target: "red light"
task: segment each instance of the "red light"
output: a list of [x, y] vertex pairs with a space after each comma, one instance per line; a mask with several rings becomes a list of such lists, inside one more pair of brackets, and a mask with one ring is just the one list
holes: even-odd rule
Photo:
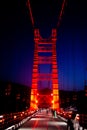
[[16, 117], [18, 116], [14, 115], [14, 119], [16, 119]]

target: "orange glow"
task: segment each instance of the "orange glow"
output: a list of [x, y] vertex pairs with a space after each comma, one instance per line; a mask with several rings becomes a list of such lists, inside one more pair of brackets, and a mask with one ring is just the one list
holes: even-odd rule
[[53, 99], [54, 101], [58, 101], [58, 96], [54, 96]]
[[15, 114], [14, 118], [15, 120], [17, 116]]
[[34, 97], [35, 96], [31, 95], [31, 99], [33, 102]]
[[37, 103], [38, 103], [37, 99], [36, 102]]
[[54, 103], [53, 99], [52, 102], [53, 103]]
[[2, 118], [1, 120], [0, 118], [0, 123], [3, 122]]
[[56, 88], [54, 91], [53, 89], [53, 94], [56, 95], [58, 94], [58, 90]]
[[37, 88], [36, 90], [35, 88], [31, 90], [31, 94], [36, 94], [37, 92]]
[[53, 89], [58, 89], [58, 84], [53, 84]]

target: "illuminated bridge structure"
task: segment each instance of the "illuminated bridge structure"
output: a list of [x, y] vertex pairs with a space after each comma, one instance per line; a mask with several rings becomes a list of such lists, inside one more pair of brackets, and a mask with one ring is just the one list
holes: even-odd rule
[[[61, 9], [58, 18], [57, 27], [54, 29], [52, 29], [51, 37], [47, 39], [43, 39], [40, 34], [39, 29], [36, 27], [34, 26], [36, 25], [34, 19], [32, 12], [30, 1], [31, 0], [27, 0], [27, 4], [30, 16], [29, 14], [29, 16], [31, 20], [32, 25], [34, 32], [34, 43], [35, 41], [34, 56], [33, 68], [32, 77], [32, 86], [31, 91], [30, 104], [30, 108], [35, 110], [39, 108], [40, 107], [49, 107], [53, 109], [58, 110], [60, 109], [59, 102], [59, 93], [58, 76], [57, 64], [56, 47], [57, 33], [57, 29], [60, 25], [60, 24], [64, 10], [65, 4], [66, 4], [66, 0], [63, 0], [62, 3]], [[46, 82], [45, 81], [51, 82], [51, 88], [52, 92], [50, 94], [46, 93], [44, 94], [40, 93], [39, 88], [40, 81]], [[42, 71], [38, 71], [40, 70], [39, 67], [41, 64], [44, 65], [50, 65], [50, 69], [51, 68], [49, 73], [46, 73]], [[41, 55], [39, 54], [44, 53]], [[49, 54], [49, 55], [47, 54], [48, 52]], [[44, 87], [46, 87], [45, 84]], [[49, 89], [49, 84], [48, 87]], [[42, 86], [41, 87], [42, 89]]]
[[[40, 34], [39, 29], [34, 29], [34, 43], [35, 41], [34, 56], [33, 68], [32, 79], [32, 86], [31, 91], [30, 108], [33, 109], [38, 109], [38, 107], [51, 107], [52, 109], [59, 110], [59, 96], [58, 81], [58, 77], [57, 62], [56, 47], [56, 43], [57, 37], [56, 39], [57, 34], [56, 29], [52, 29], [51, 37], [48, 39], [43, 39]], [[51, 88], [52, 87], [51, 89], [52, 91], [51, 93], [47, 95], [48, 94], [43, 94], [39, 93], [39, 83], [40, 81], [43, 82], [47, 81], [48, 83], [50, 80], [51, 84]], [[48, 73], [43, 73], [39, 71], [39, 66], [41, 65], [45, 65], [43, 66], [50, 65], [50, 72]], [[49, 90], [49, 85], [48, 88]]]
[[[34, 56], [33, 68], [32, 77], [32, 86], [31, 91], [30, 104], [30, 108], [36, 110], [41, 107], [49, 107], [56, 110], [60, 110], [61, 102], [61, 100], [59, 100], [59, 92], [58, 77], [57, 62], [56, 47], [57, 33], [57, 29], [59, 28], [62, 18], [62, 17], [64, 13], [64, 9], [67, 4], [67, 0], [63, 0], [61, 1], [61, 5], [60, 12], [58, 11], [59, 12], [58, 17], [57, 25], [55, 26], [55, 30], [53, 27], [52, 32], [50, 38], [46, 39], [43, 39], [40, 34], [39, 29], [35, 26], [38, 25], [33, 16], [33, 12], [31, 6], [32, 5], [31, 0], [27, 0], [26, 6], [28, 7], [29, 12], [29, 16], [31, 20], [32, 25], [34, 33], [34, 43], [35, 41]], [[44, 94], [39, 91], [39, 87], [41, 89], [43, 87], [40, 83], [40, 81], [46, 82], [45, 81], [51, 82], [51, 90], [52, 90], [50, 94], [46, 93]], [[43, 65], [47, 65], [49, 64], [51, 68], [50, 71], [51, 69], [50, 73], [48, 73], [40, 72], [39, 66], [42, 64]], [[49, 85], [47, 86], [44, 85], [44, 87], [50, 87]], [[40, 53], [43, 53], [43, 55], [40, 55]], [[46, 54], [49, 53], [50, 55]], [[60, 105], [59, 103], [60, 101]]]

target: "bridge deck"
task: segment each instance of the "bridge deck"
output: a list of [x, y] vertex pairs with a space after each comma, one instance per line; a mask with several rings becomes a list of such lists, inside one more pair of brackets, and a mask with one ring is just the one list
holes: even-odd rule
[[47, 114], [47, 112], [44, 108], [44, 110], [42, 110], [38, 112], [29, 120], [24, 124], [21, 126], [22, 127], [17, 130], [66, 130], [66, 128], [67, 124], [59, 117], [56, 117], [56, 118], [52, 116], [52, 114], [50, 110]]

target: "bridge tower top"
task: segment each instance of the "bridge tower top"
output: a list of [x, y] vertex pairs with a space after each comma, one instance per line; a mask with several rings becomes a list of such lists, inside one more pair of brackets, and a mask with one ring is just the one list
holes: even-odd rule
[[39, 29], [34, 29], [34, 40], [39, 41], [37, 40], [42, 41], [48, 41], [55, 40], [56, 42], [57, 38], [57, 29], [53, 28], [51, 34], [52, 35], [48, 38], [42, 38], [42, 35], [41, 37]]

